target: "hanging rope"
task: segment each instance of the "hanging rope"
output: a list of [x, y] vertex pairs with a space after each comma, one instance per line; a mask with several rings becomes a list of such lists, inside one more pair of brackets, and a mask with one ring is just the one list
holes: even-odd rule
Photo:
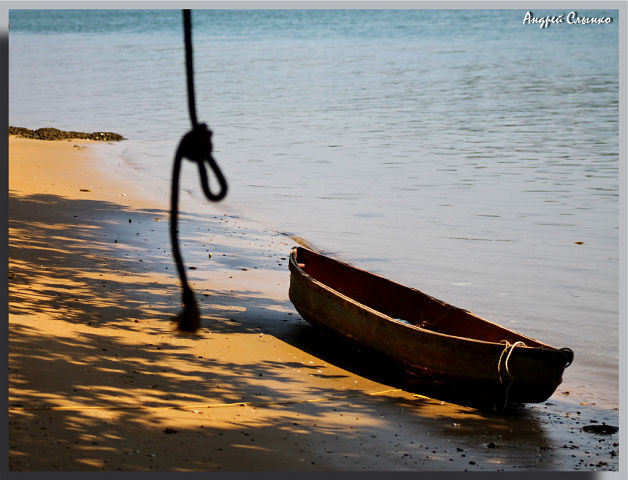
[[[180, 142], [175, 155], [172, 178], [171, 193], [170, 231], [173, 253], [182, 287], [182, 299], [185, 309], [175, 317], [178, 330], [186, 332], [196, 332], [200, 327], [200, 314], [194, 293], [188, 283], [178, 241], [178, 218], [179, 182], [182, 159], [186, 158], [197, 163], [203, 191], [208, 200], [216, 202], [221, 200], [226, 196], [227, 190], [226, 181], [219, 167], [212, 156], [212, 133], [205, 123], [198, 124], [196, 115], [193, 60], [191, 13], [189, 9], [184, 9], [183, 14], [184, 34], [185, 38], [187, 90], [189, 114], [192, 126], [192, 130], [185, 134]], [[217, 178], [220, 188], [217, 193], [213, 193], [210, 188], [205, 163], [206, 161]]]

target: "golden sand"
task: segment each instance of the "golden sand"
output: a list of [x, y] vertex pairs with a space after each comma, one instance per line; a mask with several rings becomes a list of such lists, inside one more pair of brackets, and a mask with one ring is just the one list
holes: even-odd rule
[[[208, 204], [206, 215], [191, 214], [182, 207], [182, 247], [192, 282], [201, 306], [203, 329], [194, 337], [174, 334], [171, 320], [180, 308], [178, 283], [167, 235], [168, 197], [148, 194], [119, 174], [106, 170], [85, 141], [40, 141], [10, 137], [9, 270], [9, 466], [12, 471], [63, 470], [281, 471], [290, 470], [432, 470], [569, 469], [571, 456], [555, 450], [556, 434], [537, 416], [492, 416], [406, 391], [368, 363], [369, 358], [318, 332], [298, 317], [287, 297], [289, 277], [286, 260], [292, 240], [221, 214]], [[490, 441], [501, 448], [486, 448]]]

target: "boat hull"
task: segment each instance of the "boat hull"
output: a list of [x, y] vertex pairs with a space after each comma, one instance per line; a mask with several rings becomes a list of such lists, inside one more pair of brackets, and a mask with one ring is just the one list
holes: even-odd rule
[[[299, 247], [292, 250], [290, 260], [290, 282], [289, 297], [300, 315], [312, 325], [324, 327], [371, 349], [381, 352], [399, 362], [415, 375], [456, 386], [460, 394], [495, 404], [542, 402], [551, 396], [561, 382], [563, 371], [573, 358], [573, 353], [567, 349], [558, 349], [497, 326], [470, 313], [427, 296], [420, 292]], [[488, 338], [502, 334], [504, 341], [489, 341], [444, 333], [408, 324], [394, 317], [398, 312], [385, 313], [342, 293], [316, 278], [321, 269], [329, 269], [331, 277], [344, 276], [343, 281], [353, 279], [354, 284], [367, 283], [361, 294], [364, 298], [383, 292], [393, 298], [397, 289], [399, 298], [408, 303], [416, 295], [417, 305], [426, 305], [435, 316], [461, 317], [459, 322], [473, 321], [491, 331]], [[434, 305], [425, 303], [426, 297], [444, 312], [439, 314]], [[313, 267], [315, 261], [325, 265]], [[308, 265], [313, 275], [307, 273]]]

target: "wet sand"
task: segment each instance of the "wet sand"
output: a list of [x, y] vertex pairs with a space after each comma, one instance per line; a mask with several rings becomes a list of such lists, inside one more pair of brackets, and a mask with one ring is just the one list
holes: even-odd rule
[[185, 194], [181, 197], [180, 236], [182, 252], [203, 314], [203, 328], [195, 338], [174, 333], [171, 320], [180, 308], [178, 281], [168, 238], [168, 192], [152, 192], [145, 186], [131, 184], [126, 176], [108, 171], [86, 141], [45, 141], [9, 137], [9, 466], [12, 471], [88, 470], [257, 471], [330, 470], [397, 471], [618, 470], [619, 436], [583, 433], [582, 426], [616, 422], [616, 414], [585, 405], [560, 388], [548, 402], [498, 414], [449, 403], [413, 383], [381, 358], [312, 328], [298, 316], [287, 297], [289, 277], [286, 259], [294, 240], [221, 213], [208, 203], [203, 214], [194, 213]]

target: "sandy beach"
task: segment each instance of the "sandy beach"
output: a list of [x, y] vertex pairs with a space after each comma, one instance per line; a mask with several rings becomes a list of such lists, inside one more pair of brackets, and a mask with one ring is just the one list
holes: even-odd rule
[[504, 414], [484, 412], [447, 402], [417, 390], [386, 362], [314, 329], [299, 317], [288, 299], [288, 255], [293, 239], [223, 214], [208, 203], [203, 214], [193, 213], [185, 195], [180, 204], [180, 241], [190, 280], [200, 305], [204, 326], [196, 337], [175, 334], [171, 320], [180, 308], [180, 291], [168, 236], [168, 192], [153, 192], [149, 186], [131, 183], [128, 176], [108, 170], [92, 150], [95, 143], [81, 140], [46, 141], [9, 137], [9, 467], [11, 471], [149, 471], [289, 471], [300, 470], [347, 471], [494, 471], [505, 470], [564, 471], [618, 470], [619, 436], [583, 433], [583, 425], [616, 421], [613, 417], [580, 402], [561, 389], [545, 404], [532, 405]]

